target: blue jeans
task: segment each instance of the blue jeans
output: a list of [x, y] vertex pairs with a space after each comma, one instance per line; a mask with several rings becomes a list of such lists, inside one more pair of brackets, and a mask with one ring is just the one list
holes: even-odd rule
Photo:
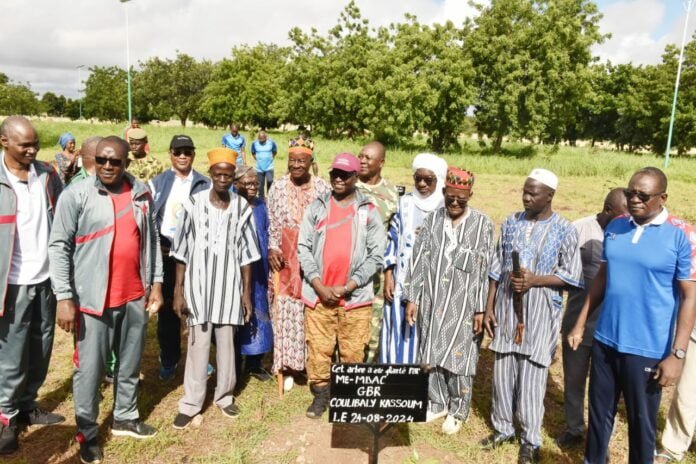
[[268, 170], [270, 171], [260, 172], [257, 171], [257, 175], [259, 184], [259, 189], [258, 194], [259, 198], [264, 199], [264, 191], [270, 190], [274, 177], [274, 170]]

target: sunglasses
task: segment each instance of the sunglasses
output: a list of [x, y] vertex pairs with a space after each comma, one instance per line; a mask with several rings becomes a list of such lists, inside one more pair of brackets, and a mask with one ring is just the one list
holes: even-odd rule
[[636, 195], [641, 202], [646, 203], [652, 198], [664, 194], [664, 192], [654, 194], [650, 194], [634, 190], [624, 189], [623, 193], [627, 200], [631, 200]]
[[172, 151], [172, 155], [176, 157], [178, 157], [182, 155], [188, 157], [192, 157], [196, 153], [192, 150], [182, 150], [176, 149]]
[[457, 204], [460, 206], [466, 206], [468, 202], [469, 198], [458, 197], [454, 197], [446, 195], [444, 197], [446, 203], [453, 204]]
[[123, 164], [124, 159], [116, 158], [110, 158], [98, 156], [95, 156], [95, 163], [99, 165], [105, 165], [108, 163], [113, 167], [121, 167]]
[[333, 179], [337, 178], [343, 180], [341, 181], [345, 181], [351, 178], [355, 173], [351, 172], [348, 172], [340, 170], [333, 170], [329, 172], [330, 177]]
[[435, 176], [428, 176], [414, 175], [413, 177], [415, 184], [422, 182], [429, 186], [432, 186], [436, 181], [437, 180]]

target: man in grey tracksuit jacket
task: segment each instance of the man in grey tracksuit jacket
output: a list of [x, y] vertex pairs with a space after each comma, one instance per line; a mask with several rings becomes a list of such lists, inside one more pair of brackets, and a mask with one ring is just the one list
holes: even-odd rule
[[52, 166], [35, 159], [39, 149], [37, 133], [27, 119], [12, 115], [6, 119], [0, 129], [0, 244], [0, 454], [10, 454], [18, 448], [17, 423], [53, 425], [64, 420], [62, 416], [42, 410], [36, 403], [37, 393], [46, 378], [53, 344], [55, 317], [55, 299], [50, 287], [47, 255], [48, 235], [52, 224], [55, 203], [63, 187], [59, 178]]
[[[50, 271], [53, 288], [58, 302], [58, 322], [61, 327], [76, 334], [74, 360], [73, 394], [78, 433], [76, 439], [82, 444], [95, 442], [98, 433], [99, 388], [107, 361], [112, 351], [116, 353], [118, 361], [114, 375], [114, 419], [111, 430], [114, 435], [128, 435], [143, 438], [154, 435], [154, 430], [144, 432], [143, 428], [151, 428], [140, 421], [137, 406], [137, 390], [148, 317], [147, 310], [157, 311], [161, 305], [162, 261], [152, 199], [148, 188], [125, 171], [127, 148], [124, 141], [112, 136], [104, 139], [97, 147], [97, 175], [67, 188], [58, 203], [49, 245]], [[126, 183], [130, 186], [130, 204], [125, 214], [132, 212], [140, 239], [127, 244], [138, 249], [140, 282], [133, 282], [134, 287], [142, 284], [144, 296], [115, 307], [106, 307], [107, 289], [113, 282], [110, 278], [111, 260], [121, 215], [115, 212], [116, 199], [112, 196]], [[114, 153], [113, 148], [118, 148], [117, 159], [105, 158], [105, 154]]]
[[332, 192], [315, 200], [306, 210], [300, 228], [298, 244], [298, 256], [303, 275], [302, 298], [305, 304], [305, 333], [307, 348], [307, 373], [314, 399], [307, 411], [307, 417], [320, 418], [328, 403], [331, 358], [337, 347], [342, 362], [363, 362], [370, 335], [371, 307], [374, 297], [372, 278], [380, 269], [383, 258], [385, 242], [385, 231], [375, 205], [355, 187], [360, 163], [353, 154], [343, 153], [336, 156], [330, 172]]

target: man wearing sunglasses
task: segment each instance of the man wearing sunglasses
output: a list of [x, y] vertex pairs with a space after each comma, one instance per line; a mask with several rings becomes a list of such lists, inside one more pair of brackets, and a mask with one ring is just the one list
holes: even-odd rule
[[629, 463], [653, 463], [655, 449], [657, 420], [662, 387], [674, 385], [681, 375], [696, 311], [696, 234], [692, 226], [668, 213], [664, 205], [667, 199], [667, 178], [659, 168], [647, 167], [635, 172], [624, 192], [630, 214], [616, 219], [606, 227], [602, 263], [590, 289], [575, 327], [568, 335], [568, 343], [574, 350], [580, 345], [588, 315], [601, 303], [602, 309], [595, 329], [589, 392], [589, 424], [585, 454], [585, 463], [606, 463], [609, 442], [619, 397], [623, 395], [629, 424]]
[[157, 334], [160, 347], [160, 370], [159, 375], [161, 380], [168, 380], [174, 377], [181, 354], [181, 345], [180, 338], [181, 322], [172, 308], [176, 265], [176, 261], [168, 255], [175, 236], [177, 224], [183, 210], [182, 205], [191, 195], [209, 188], [211, 182], [207, 177], [192, 168], [195, 157], [195, 146], [191, 138], [185, 135], [174, 135], [170, 143], [169, 154], [171, 169], [153, 178], [149, 183], [154, 200], [154, 211], [157, 221], [163, 260], [163, 292], [164, 304], [158, 315]]
[[307, 370], [310, 387], [315, 398], [306, 413], [309, 418], [319, 419], [328, 406], [331, 359], [338, 344], [341, 362], [354, 363], [363, 362], [370, 336], [370, 325], [374, 295], [373, 276], [381, 270], [386, 234], [376, 206], [355, 187], [361, 162], [352, 154], [342, 153], [336, 156], [331, 166], [330, 176], [332, 192], [315, 200], [306, 210], [300, 228], [298, 247], [299, 261], [303, 272], [302, 299], [305, 304], [305, 332], [307, 347]]
[[83, 463], [99, 462], [104, 459], [98, 440], [99, 392], [107, 362], [113, 351], [118, 359], [114, 382], [112, 435], [151, 438], [157, 431], [140, 420], [137, 405], [139, 375], [149, 314], [157, 313], [162, 304], [162, 261], [151, 195], [147, 186], [125, 172], [129, 146], [124, 140], [110, 135], [98, 144], [95, 158], [96, 175], [70, 187], [61, 195], [49, 241], [50, 275], [52, 286], [57, 299], [57, 324], [64, 330], [75, 334], [73, 399], [78, 431], [75, 438], [80, 445], [80, 458]]
[[39, 148], [39, 139], [36, 131], [28, 120], [20, 116], [10, 116], [0, 124], [0, 234], [2, 241], [0, 252], [0, 455], [10, 454], [18, 449], [18, 424], [49, 425], [63, 422], [65, 417], [40, 409], [36, 403], [37, 394], [47, 375], [53, 344], [56, 301], [51, 291], [49, 277], [48, 240], [55, 209], [55, 203], [62, 190], [62, 184], [55, 170], [49, 165], [36, 159]]

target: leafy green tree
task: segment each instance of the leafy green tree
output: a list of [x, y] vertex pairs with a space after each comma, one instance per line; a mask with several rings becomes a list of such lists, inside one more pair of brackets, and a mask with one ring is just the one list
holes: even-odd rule
[[466, 44], [475, 73], [474, 83], [477, 89], [476, 114], [479, 131], [492, 138], [494, 149], [499, 150], [504, 136], [520, 137], [557, 142], [564, 134], [569, 124], [573, 124], [577, 115], [578, 104], [589, 89], [591, 75], [587, 67], [592, 60], [591, 46], [603, 39], [598, 28], [600, 17], [596, 5], [589, 0], [493, 0], [489, 6], [477, 5], [480, 15], [467, 25], [470, 31]]
[[175, 59], [161, 59], [157, 57], [151, 58], [140, 64], [141, 69], [133, 79], [133, 96], [135, 111], [144, 120], [154, 119], [168, 120], [174, 117], [178, 118], [184, 127], [189, 119], [194, 118], [201, 101], [204, 89], [209, 82], [213, 67], [210, 61], [204, 60], [199, 62], [189, 55], [178, 52]]
[[127, 119], [127, 110], [128, 106], [127, 95], [127, 74], [125, 70], [114, 66], [108, 67], [103, 67], [96, 66], [89, 68], [90, 74], [85, 83], [85, 91], [83, 101], [83, 113], [86, 118], [95, 118], [105, 121], [121, 121]]
[[284, 72], [288, 56], [288, 49], [271, 44], [259, 44], [252, 47], [246, 45], [233, 48], [231, 58], [224, 59], [216, 65], [212, 78], [204, 91], [199, 110], [202, 119], [209, 124], [218, 125], [226, 125], [233, 121], [246, 125], [254, 125], [265, 128], [279, 126], [280, 113], [277, 105], [282, 91], [280, 75]]
[[26, 85], [12, 83], [3, 73], [0, 77], [0, 114], [9, 115], [17, 114], [26, 115], [37, 115], [41, 113], [42, 106], [35, 93]]
[[64, 116], [67, 100], [65, 96], [59, 96], [52, 92], [47, 92], [42, 96], [41, 101], [43, 108], [47, 115], [52, 116]]

